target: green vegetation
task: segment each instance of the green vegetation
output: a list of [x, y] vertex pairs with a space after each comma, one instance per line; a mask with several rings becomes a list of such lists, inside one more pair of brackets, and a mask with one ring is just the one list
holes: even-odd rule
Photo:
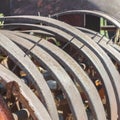
[[[0, 28], [4, 23], [4, 21], [0, 21]], [[0, 13], [0, 17], [4, 17], [4, 14], [2, 13]]]
[[61, 46], [60, 42], [58, 41], [53, 37], [46, 37], [46, 41], [47, 40], [52, 43], [58, 46]]
[[[108, 25], [107, 24], [107, 20], [103, 18], [100, 18], [100, 27]], [[103, 35], [104, 35], [108, 38], [109, 38], [108, 31], [106, 30], [100, 30], [100, 34]]]
[[120, 29], [117, 29], [114, 40], [114, 44], [115, 43], [119, 45], [120, 45]]

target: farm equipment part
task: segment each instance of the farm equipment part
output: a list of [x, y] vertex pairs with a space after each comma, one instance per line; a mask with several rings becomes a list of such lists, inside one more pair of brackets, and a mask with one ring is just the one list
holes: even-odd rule
[[[114, 40], [116, 35], [116, 31], [120, 29], [120, 23], [112, 17], [109, 16], [100, 12], [89, 11], [85, 10], [79, 10], [75, 11], [69, 11], [62, 13], [51, 15], [51, 18], [39, 16], [11, 16], [0, 18], [0, 20], [4, 22], [0, 30], [0, 96], [0, 108], [5, 109], [0, 111], [3, 116], [0, 120], [7, 120], [5, 119], [14, 120], [21, 120], [25, 119], [32, 120], [98, 120], [120, 120], [120, 48], [118, 44], [114, 43]], [[98, 23], [95, 30], [92, 24], [87, 22], [87, 18], [92, 18], [99, 20], [103, 18], [108, 22], [108, 26], [101, 26]], [[114, 36], [107, 38], [99, 33], [101, 29], [107, 31], [109, 35]], [[3, 114], [4, 111], [8, 111], [7, 114]], [[80, 17], [82, 19], [73, 19]], [[71, 21], [71, 15], [73, 18]], [[117, 43], [120, 41], [118, 39]], [[1, 107], [4, 105], [5, 107]], [[9, 119], [9, 115], [11, 118]]]

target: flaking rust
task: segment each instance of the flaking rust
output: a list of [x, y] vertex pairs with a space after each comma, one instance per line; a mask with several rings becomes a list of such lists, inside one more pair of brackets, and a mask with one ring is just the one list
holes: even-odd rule
[[0, 94], [0, 120], [14, 120], [14, 119], [6, 104], [2, 96]]

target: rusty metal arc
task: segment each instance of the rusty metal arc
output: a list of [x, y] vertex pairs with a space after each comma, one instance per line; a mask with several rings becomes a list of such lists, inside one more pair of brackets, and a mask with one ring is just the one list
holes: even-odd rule
[[[51, 72], [55, 80], [58, 80], [60, 84], [63, 89], [63, 90], [67, 97], [68, 101], [70, 104], [71, 109], [76, 119], [79, 120], [80, 118], [85, 119], [87, 119], [85, 114], [84, 111], [85, 109], [83, 105], [82, 100], [80, 100], [79, 95], [76, 90], [76, 88], [73, 83], [65, 72], [57, 62], [53, 59], [52, 58], [49, 54], [36, 46], [35, 48], [31, 50], [36, 56], [37, 58], [40, 62], [40, 64], [42, 64], [47, 67], [45, 68], [47, 69]], [[28, 49], [32, 46], [33, 46], [33, 44], [26, 40], [21, 38], [14, 35], [9, 34], [5, 34], [5, 35], [18, 44], [25, 48], [25, 46], [27, 50]], [[81, 107], [81, 110], [78, 109]], [[79, 114], [77, 113], [80, 112]], [[47, 55], [47, 59], [46, 57]], [[39, 60], [38, 58], [39, 56]], [[76, 99], [73, 99], [74, 98]]]
[[[44, 100], [45, 104], [45, 105], [47, 108], [52, 118], [56, 120], [57, 118], [58, 120], [58, 115], [54, 100], [50, 90], [42, 75], [36, 67], [30, 60], [28, 56], [24, 57], [25, 53], [16, 45], [5, 36], [2, 34], [0, 34], [1, 38], [0, 39], [0, 46], [9, 53], [9, 57], [14, 61], [16, 62], [17, 60], [17, 64], [30, 76], [28, 76], [33, 84], [37, 90], [39, 94], [40, 97]], [[48, 98], [49, 95], [49, 100]]]
[[101, 36], [98, 32], [97, 36], [96, 34], [97, 33], [91, 30], [89, 30], [85, 28], [78, 28], [89, 36], [91, 37], [91, 38], [96, 35], [96, 37], [93, 39], [96, 43], [102, 47], [108, 55], [112, 58], [119, 64], [120, 64], [120, 54], [117, 50], [117, 48], [114, 48], [117, 46], [112, 47], [114, 46], [109, 45], [112, 43], [108, 44], [110, 43], [107, 44], [107, 42], [110, 40], [105, 37], [103, 38], [102, 39], [100, 42], [98, 42], [102, 36], [102, 34]]
[[[29, 105], [32, 109], [34, 112], [31, 113], [33, 114], [31, 114], [34, 119], [41, 120], [52, 120], [49, 115], [48, 112], [44, 106], [41, 102], [35, 95], [29, 87], [27, 87], [27, 85], [19, 79], [16, 75], [6, 68], [4, 66], [0, 65], [0, 77], [4, 80], [6, 84], [10, 82], [13, 82], [14, 81], [18, 83], [20, 90], [22, 96], [27, 100]], [[37, 104], [34, 104], [35, 103]]]
[[[83, 88], [86, 93], [91, 104], [90, 106], [93, 106], [90, 108], [94, 110], [93, 111], [96, 117], [95, 118], [99, 120], [100, 119], [105, 119], [105, 117], [104, 110], [101, 110], [104, 112], [102, 113], [100, 113], [104, 115], [103, 116], [99, 116], [99, 114], [98, 114], [100, 109], [102, 109], [104, 108], [99, 108], [101, 105], [100, 100], [97, 94], [96, 88], [94, 87], [92, 82], [91, 81], [87, 76], [76, 62], [68, 55], [64, 52], [48, 42], [44, 40], [40, 41], [39, 45], [44, 47], [45, 48], [49, 50], [47, 52], [50, 54], [54, 53], [54, 58], [56, 58], [67, 70], [68, 71], [72, 74], [73, 74], [75, 78], [76, 78], [78, 83], [83, 86]], [[33, 42], [37, 42], [39, 38], [32, 36], [31, 36], [24, 34], [19, 34], [22, 36], [19, 36], [28, 39], [26, 40], [31, 40]], [[21, 42], [18, 42], [22, 40], [17, 40], [17, 36], [13, 41], [14, 41], [19, 44], [21, 44]], [[38, 56], [36, 52], [36, 55], [34, 51], [34, 54], [38, 57], [39, 57], [40, 60], [41, 56]], [[39, 47], [39, 53], [43, 53], [42, 52]], [[92, 101], [97, 101], [96, 104]], [[36, 51], [38, 52], [37, 48]], [[93, 96], [94, 94], [95, 96], [95, 97]], [[10, 34], [9, 31], [8, 33]], [[89, 88], [88, 86], [89, 83]], [[102, 117], [104, 118], [99, 118]], [[19, 35], [18, 33], [17, 35]], [[27, 47], [26, 45], [25, 47]], [[49, 52], [50, 51], [52, 52]]]
[[[73, 39], [73, 37], [79, 41], [76, 41], [76, 43], [78, 42], [79, 44], [78, 49], [80, 46], [80, 41], [81, 41], [83, 46], [85, 47], [81, 49], [79, 49], [83, 52], [90, 57], [87, 57], [93, 61], [95, 61], [95, 60], [92, 60], [91, 56], [89, 56], [90, 54], [95, 56], [95, 54], [97, 55], [96, 58], [97, 61], [97, 57], [98, 59], [97, 63], [100, 60], [104, 66], [105, 70], [106, 73], [107, 71], [107, 74], [105, 75], [109, 76], [108, 80], [110, 77], [112, 84], [113, 82], [115, 93], [117, 93], [118, 95], [117, 102], [119, 106], [119, 93], [118, 94], [119, 87], [117, 84], [119, 80], [118, 81], [119, 75], [119, 74], [112, 63], [109, 58], [98, 45], [93, 42], [91, 42], [91, 39], [81, 32], [74, 28], [62, 22], [56, 21], [49, 18], [44, 19], [44, 17], [34, 17], [34, 21], [33, 18], [27, 17], [26, 18], [26, 22], [28, 20], [30, 20], [31, 23], [37, 22], [41, 22], [42, 20], [42, 22], [50, 25], [51, 26], [56, 27], [54, 28], [49, 29], [49, 31], [51, 31], [56, 28], [57, 28], [60, 30], [58, 31], [63, 30], [64, 32], [62, 33], [68, 33], [68, 35], [70, 35]], [[111, 119], [115, 119], [117, 118], [117, 114], [116, 113], [116, 118], [113, 117], [114, 115], [115, 114], [110, 114], [113, 115]], [[20, 17], [18, 18], [18, 19], [14, 17], [16, 19], [21, 21], [19, 18], [25, 18], [25, 17]], [[91, 52], [89, 53], [86, 52], [87, 50], [91, 50]], [[110, 66], [107, 65], [111, 65], [112, 67], [112, 69], [108, 67]], [[57, 32], [53, 32], [57, 35], [59, 34]], [[46, 27], [47, 31], [49, 27]], [[99, 66], [96, 66], [97, 64], [94, 66], [97, 67]], [[98, 68], [97, 69], [100, 71], [100, 69]], [[87, 40], [87, 41], [84, 40], [88, 39]], [[114, 113], [116, 111], [112, 112]], [[73, 40], [72, 43], [73, 45]], [[17, 22], [19, 22], [18, 20]], [[69, 40], [68, 38], [67, 40]], [[109, 100], [111, 100], [110, 98]], [[12, 21], [12, 18], [11, 19]], [[77, 44], [76, 45], [77, 47]], [[107, 89], [107, 86], [106, 87]], [[119, 110], [118, 111], [119, 113]]]
[[[108, 93], [112, 93], [112, 92], [113, 91], [109, 92], [108, 91], [113, 89], [111, 88], [112, 89], [108, 88], [108, 84], [109, 84], [109, 88], [111, 86], [112, 87], [109, 82], [109, 78], [108, 77], [108, 81], [106, 81], [107, 78], [106, 74], [105, 76], [106, 71], [103, 69], [102, 71], [99, 69], [102, 69], [102, 66], [97, 66], [102, 64], [101, 63], [101, 62], [98, 64], [99, 59], [97, 58], [95, 58], [96, 57], [98, 57], [94, 54], [92, 54], [94, 53], [89, 51], [92, 51], [84, 46], [82, 49], [79, 50], [82, 50], [82, 52], [88, 56], [88, 60], [89, 59], [92, 61], [96, 68], [99, 72], [104, 81], [104, 82], [106, 85], [105, 88], [106, 90], [107, 88], [107, 90], [109, 97], [109, 101], [111, 98], [111, 94]], [[19, 25], [31, 26], [32, 27], [33, 25], [33, 28], [38, 28], [44, 30], [48, 31], [46, 32], [50, 31], [48, 32], [53, 31], [50, 33], [54, 34], [53, 33], [58, 36], [58, 35], [61, 36], [63, 37], [61, 38], [66, 38], [66, 40], [70, 41], [68, 40], [72, 39], [72, 36], [70, 37], [71, 36], [66, 33], [62, 31], [61, 31], [58, 29], [44, 26], [34, 25], [28, 24], [30, 25], [25, 24], [21, 24]], [[72, 43], [79, 49], [80, 47], [81, 46], [82, 48], [83, 44], [81, 43], [79, 42], [81, 41], [76, 41], [76, 39], [71, 42]], [[119, 99], [117, 101], [119, 104]], [[94, 56], [94, 59], [93, 60], [93, 56]], [[104, 75], [103, 73], [104, 70]], [[13, 25], [15, 25], [14, 23]], [[97, 60], [97, 64], [96, 62]], [[114, 98], [113, 96], [112, 98]], [[112, 108], [111, 110], [113, 110]], [[105, 83], [106, 82], [107, 82], [107, 83]]]
[[53, 18], [59, 18], [57, 17], [65, 15], [78, 14], [85, 14], [92, 15], [97, 17], [101, 17], [104, 18], [113, 24], [118, 28], [120, 28], [120, 22], [118, 21], [114, 18], [104, 13], [105, 12], [98, 11], [84, 10], [70, 10], [72, 11], [67, 11], [59, 13], [57, 13], [50, 16]]

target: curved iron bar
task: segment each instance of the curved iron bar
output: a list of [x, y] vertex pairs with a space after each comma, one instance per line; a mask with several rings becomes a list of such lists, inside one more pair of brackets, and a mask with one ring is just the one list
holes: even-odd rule
[[[110, 100], [113, 99], [114, 99], [114, 95], [113, 91], [112, 86], [110, 82], [110, 80], [105, 70], [104, 69], [103, 65], [101, 65], [101, 60], [100, 62], [96, 55], [89, 51], [91, 51], [90, 49], [86, 49], [85, 45], [84, 47], [82, 43], [81, 44], [79, 40], [78, 42], [75, 38], [71, 41], [71, 44], [74, 44], [76, 48], [77, 48], [82, 51], [85, 55], [86, 53], [86, 57], [91, 60], [93, 64], [99, 73], [102, 79], [105, 86], [105, 89], [107, 93], [108, 99], [109, 97], [110, 105], [110, 109], [113, 110], [111, 105], [113, 105], [113, 104], [115, 100]], [[37, 28], [35, 29], [41, 29], [56, 35], [62, 38], [62, 40], [66, 40], [68, 41], [72, 39], [73, 37], [62, 31], [58, 29], [45, 26], [34, 25], [28, 24], [30, 25], [25, 24], [20, 24], [22, 28], [22, 25], [25, 26], [31, 26], [29, 27], [33, 29]], [[78, 48], [81, 48], [82, 46], [82, 49], [80, 49]], [[113, 95], [113, 97], [110, 96]], [[119, 104], [119, 99], [118, 102]], [[94, 55], [94, 59], [93, 57]], [[111, 86], [111, 90], [110, 88]], [[111, 94], [112, 92], [113, 94]]]
[[[24, 22], [31, 23], [39, 23], [41, 22], [51, 26], [53, 26], [68, 33], [76, 38], [80, 41], [85, 45], [91, 49], [89, 50], [93, 50], [91, 51], [95, 53], [93, 54], [96, 54], [99, 59], [103, 63], [106, 70], [110, 76], [110, 78], [112, 82], [116, 93], [118, 93], [118, 90], [119, 86], [118, 87], [119, 79], [117, 78], [120, 78], [119, 75], [118, 71], [116, 70], [114, 65], [112, 63], [109, 58], [101, 48], [94, 42], [88, 37], [84, 34], [78, 30], [71, 26], [62, 22], [49, 18], [44, 17], [32, 16], [16, 16], [12, 17], [13, 16], [9, 17], [5, 17], [4, 19], [5, 21], [16, 22], [22, 22], [26, 23]], [[116, 117], [112, 117], [113, 119], [117, 118], [117, 114]], [[118, 94], [118, 98], [120, 98], [119, 94]], [[112, 67], [109, 67], [110, 66]], [[119, 113], [119, 110], [118, 111]]]
[[115, 48], [119, 53], [120, 51], [120, 46], [116, 45], [117, 44], [112, 44], [110, 43], [111, 46]]
[[[23, 33], [29, 33], [30, 34], [32, 32], [34, 33], [34, 32], [39, 34], [48, 36], [48, 37], [51, 36], [51, 37], [56, 37], [54, 35], [47, 32], [47, 34], [41, 30], [38, 31], [38, 30], [23, 30], [23, 31], [19, 31]], [[110, 41], [108, 39], [106, 39], [106, 44], [108, 44], [109, 43], [109, 45], [116, 49], [118, 52], [120, 52], [120, 47], [116, 44], [113, 43], [112, 41]], [[94, 33], [93, 34], [91, 33], [92, 35], [99, 36], [100, 34], [96, 32], [97, 35], [95, 35], [95, 32], [93, 31]], [[94, 36], [92, 37], [92, 40]], [[82, 28], [81, 28], [82, 29]], [[81, 30], [82, 31], [82, 30]], [[45, 33], [45, 34], [44, 33]], [[102, 37], [102, 36], [101, 37]]]
[[[100, 99], [97, 94], [97, 92], [94, 86], [93, 85], [92, 81], [89, 79], [85, 73], [75, 61], [67, 54], [62, 50], [52, 44], [51, 44], [48, 42], [44, 40], [40, 41], [39, 45], [43, 47], [42, 48], [46, 50], [47, 48], [47, 52], [50, 54], [61, 63], [64, 67], [68, 71], [73, 75], [79, 84], [81, 87], [82, 85], [82, 87], [86, 94], [91, 104], [90, 103], [91, 108], [93, 111], [96, 117], [95, 118], [99, 120], [100, 119], [106, 119], [105, 118], [104, 110], [102, 110], [103, 112], [104, 113], [100, 113], [103, 114], [102, 118], [101, 117], [101, 116], [99, 113], [100, 109], [102, 109], [104, 108], [98, 108], [100, 107], [101, 107], [101, 104]], [[37, 42], [39, 38], [37, 37], [19, 33], [15, 33], [13, 34], [19, 35], [19, 36], [27, 39], [33, 42]], [[17, 42], [15, 43], [21, 44], [18, 39]], [[13, 40], [14, 41], [16, 41], [16, 40], [17, 39]], [[97, 101], [96, 103], [95, 105], [95, 101]], [[13, 33], [8, 33], [11, 34]], [[40, 52], [40, 47], [39, 50]], [[37, 49], [36, 51], [38, 51]], [[38, 55], [37, 57], [39, 57]], [[97, 108], [95, 107], [99, 107]]]
[[[60, 12], [62, 13], [57, 13], [53, 15], [50, 16], [53, 18], [57, 18], [57, 20], [59, 16], [67, 15], [76, 14], [84, 14], [93, 15], [93, 16], [105, 18], [107, 20], [117, 27], [119, 30], [120, 26], [120, 21], [119, 21], [115, 18], [112, 16], [112, 17], [108, 15], [103, 12], [99, 11], [83, 10], [69, 10], [71, 11]], [[116, 45], [114, 44], [111, 44], [111, 46], [115, 47], [120, 53], [120, 48]]]
[[[77, 47], [75, 48], [79, 48], [78, 49], [82, 47], [85, 48], [83, 49], [79, 49], [81, 50], [82, 50], [83, 53], [86, 54], [88, 59], [92, 59], [91, 60], [93, 64], [99, 72], [101, 77], [102, 77], [103, 81], [104, 85], [105, 83], [105, 88], [109, 99], [110, 101], [110, 103], [112, 103], [110, 99], [114, 99], [114, 93], [112, 91], [112, 86], [110, 82], [109, 84], [109, 80], [108, 76], [106, 76], [105, 72], [106, 74], [106, 72], [102, 66], [101, 67], [101, 62], [98, 61], [100, 60], [95, 58], [98, 57], [94, 54], [89, 52], [91, 51], [89, 50], [88, 50], [84, 47], [83, 46], [83, 44], [78, 41], [77, 42], [75, 38], [72, 42], [71, 40], [71, 44], [73, 44]], [[57, 36], [61, 37], [62, 35], [62, 41], [63, 39], [63, 38], [69, 41], [71, 38], [72, 40], [72, 36], [70, 36], [66, 33], [64, 33], [64, 32], [54, 28], [42, 26], [43, 27], [36, 25], [38, 26], [34, 25], [34, 27], [38, 27], [40, 29], [45, 30], [49, 32], [53, 31], [52, 32], [52, 35], [54, 32], [55, 36], [57, 33]], [[32, 27], [33, 30], [33, 25], [31, 25], [29, 26]], [[110, 93], [113, 93], [113, 97], [111, 97], [112, 94]], [[113, 104], [110, 104], [111, 107], [109, 108], [113, 107], [111, 105]], [[93, 58], [94, 55], [94, 60]], [[104, 75], [103, 73], [104, 70]], [[26, 24], [25, 26], [27, 26]], [[97, 64], [96, 62], [97, 60]], [[111, 86], [111, 90], [110, 88]]]
[[97, 45], [100, 45], [110, 57], [114, 59], [119, 65], [120, 63], [120, 53], [115, 49], [118, 49], [114, 47], [116, 46], [112, 47], [111, 44], [110, 46], [108, 42], [108, 44], [106, 43], [110, 40], [108, 39], [105, 37], [104, 36], [101, 40], [99, 39], [103, 36], [98, 33], [96, 36], [96, 32], [93, 31], [85, 28], [81, 28], [79, 27], [78, 29], [85, 33], [92, 38], [93, 38], [93, 40], [97, 43], [99, 44]]
[[[44, 65], [49, 72], [50, 70], [50, 74], [51, 72], [52, 74], [54, 78], [54, 79], [58, 81], [67, 97], [67, 99], [70, 105], [71, 110], [73, 114], [76, 119], [77, 120], [84, 119], [82, 120], [87, 120], [87, 119], [84, 106], [83, 107], [82, 99], [80, 99], [80, 95], [79, 95], [78, 91], [74, 85], [71, 79], [70, 78], [63, 69], [49, 54], [43, 50], [36, 46], [37, 47], [33, 47], [35, 48], [31, 50], [37, 58], [36, 59], [40, 61], [40, 64]], [[30, 42], [25, 40], [25, 39], [18, 37], [6, 31], [5, 35], [10, 39], [12, 40], [16, 43], [28, 50], [35, 44], [30, 43]], [[39, 60], [38, 58], [39, 56]]]
[[54, 100], [54, 99], [48, 86], [42, 75], [36, 67], [32, 62], [28, 56], [24, 57], [25, 53], [16, 45], [11, 41], [7, 37], [0, 33], [0, 48], [3, 48], [1, 49], [7, 51], [8, 54], [11, 59], [15, 62], [17, 62], [17, 65], [26, 72], [29, 78], [30, 81], [31, 79], [31, 82], [37, 90], [40, 97], [41, 97], [43, 103], [44, 102], [45, 102], [45, 106], [46, 106], [49, 112], [51, 117], [55, 120], [58, 119], [58, 115]]
[[57, 13], [53, 15], [50, 16], [53, 18], [58, 18], [60, 16], [64, 15], [77, 14], [86, 14], [95, 16], [104, 18], [113, 24], [118, 28], [120, 28], [120, 22], [118, 21], [114, 18], [104, 13], [105, 12], [98, 11], [84, 10], [69, 10], [71, 11], [60, 12], [62, 13]]
[[31, 115], [34, 119], [41, 120], [51, 120], [50, 116], [49, 116], [48, 112], [44, 106], [41, 102], [35, 95], [29, 87], [27, 87], [27, 85], [13, 73], [9, 70], [0, 64], [0, 78], [4, 80], [6, 82], [3, 84], [7, 84], [7, 83], [15, 81], [18, 85], [20, 90], [20, 94], [19, 95], [23, 98], [20, 98], [20, 100], [23, 99], [25, 99], [27, 102], [26, 101], [24, 106], [27, 107], [29, 106], [31, 108], [27, 109], [31, 111], [28, 111], [32, 114]]

